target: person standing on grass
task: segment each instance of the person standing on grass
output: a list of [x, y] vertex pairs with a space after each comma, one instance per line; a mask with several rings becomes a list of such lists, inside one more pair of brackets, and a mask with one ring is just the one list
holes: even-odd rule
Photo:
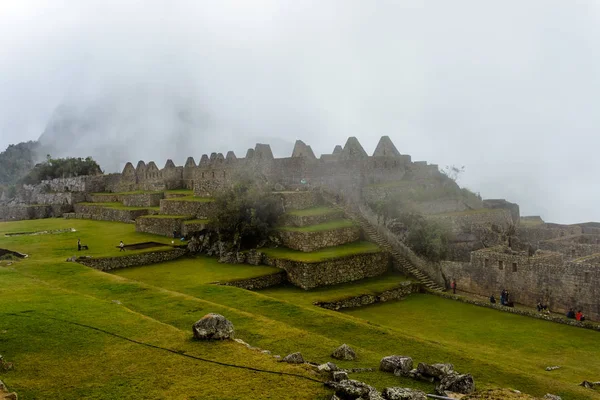
[[81, 251], [81, 242], [80, 238], [78, 238], [77, 245], [78, 251]]
[[125, 251], [124, 246], [124, 242], [122, 241], [120, 241], [119, 248], [120, 248], [120, 252], [123, 251]]
[[456, 294], [456, 281], [453, 279], [451, 283], [451, 287], [453, 291], [453, 294]]

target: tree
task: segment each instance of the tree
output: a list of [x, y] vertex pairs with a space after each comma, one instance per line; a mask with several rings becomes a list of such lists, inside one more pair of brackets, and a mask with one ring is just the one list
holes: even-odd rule
[[243, 177], [231, 188], [216, 195], [214, 211], [211, 220], [219, 235], [219, 240], [232, 243], [236, 250], [254, 247], [263, 240], [267, 239], [283, 210], [279, 201], [266, 186], [257, 181], [247, 177]]
[[84, 158], [64, 158], [54, 159], [48, 154], [46, 161], [35, 166], [27, 175], [22, 178], [20, 182], [24, 184], [35, 184], [39, 183], [43, 180], [47, 180], [59, 178], [65, 178], [89, 175], [97, 175], [103, 173], [97, 162], [90, 157]]
[[452, 180], [452, 181], [457, 182], [460, 177], [464, 172], [465, 170], [465, 166], [460, 166], [460, 167], [453, 165], [449, 166], [445, 166], [442, 172], [445, 175]]

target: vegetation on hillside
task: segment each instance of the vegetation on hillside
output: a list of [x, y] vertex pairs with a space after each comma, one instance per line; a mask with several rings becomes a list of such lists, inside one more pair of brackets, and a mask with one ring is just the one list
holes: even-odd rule
[[[4, 186], [6, 188], [16, 183], [34, 167], [35, 157], [35, 153], [39, 143], [33, 141], [24, 142], [14, 145], [9, 145], [7, 149], [0, 153], [0, 186]], [[11, 190], [14, 196], [14, 187]]]
[[282, 208], [279, 202], [271, 193], [268, 187], [248, 177], [241, 177], [233, 187], [220, 193], [215, 196], [215, 205], [214, 210], [210, 218], [213, 226], [219, 234], [219, 240], [232, 243], [235, 249], [251, 248], [267, 239], [282, 212]]
[[429, 220], [419, 213], [408, 211], [402, 201], [395, 198], [389, 198], [370, 205], [371, 207], [383, 220], [400, 239], [419, 255], [431, 261], [439, 261], [445, 258], [447, 254], [449, 241], [451, 237], [451, 232], [447, 227], [435, 221]]
[[95, 175], [103, 173], [98, 163], [90, 157], [85, 158], [64, 158], [52, 159], [49, 154], [46, 161], [36, 165], [27, 175], [22, 178], [20, 182], [24, 184], [35, 184], [39, 183], [43, 180], [47, 180], [59, 178], [64, 178], [88, 175]]

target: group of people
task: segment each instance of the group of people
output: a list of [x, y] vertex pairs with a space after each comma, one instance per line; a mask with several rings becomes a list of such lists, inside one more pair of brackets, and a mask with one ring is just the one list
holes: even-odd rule
[[585, 317], [581, 310], [575, 312], [573, 308], [570, 308], [566, 315], [568, 319], [575, 319], [578, 321], [585, 321]]
[[[500, 296], [500, 304], [504, 306], [510, 307], [514, 307], [514, 302], [510, 300], [510, 292], [505, 289], [503, 289]], [[494, 295], [495, 294], [491, 294], [490, 299], [490, 303], [495, 304], [496, 304], [496, 299]]]

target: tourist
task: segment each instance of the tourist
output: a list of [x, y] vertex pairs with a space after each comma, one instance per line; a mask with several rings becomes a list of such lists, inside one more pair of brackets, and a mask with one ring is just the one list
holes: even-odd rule
[[584, 321], [585, 319], [585, 318], [581, 310], [580, 310], [576, 313], [575, 318], [578, 321]]
[[492, 293], [489, 299], [491, 304], [496, 304], [496, 300], [493, 294]]
[[78, 251], [81, 251], [81, 242], [80, 238], [78, 238], [77, 245]]
[[507, 301], [507, 292], [504, 288], [501, 293], [500, 301], [501, 305], [506, 305]]
[[576, 317], [575, 313], [573, 309], [574, 308], [570, 308], [566, 315], [567, 318], [571, 319], [575, 319]]
[[508, 290], [506, 290], [505, 293], [505, 301], [506, 305], [508, 305], [510, 307], [509, 303], [511, 303], [510, 300], [510, 294]]
[[120, 241], [119, 248], [120, 248], [120, 252], [123, 251], [125, 251], [124, 246], [125, 246], [123, 241]]
[[453, 294], [456, 294], [456, 281], [453, 279], [451, 283], [451, 287], [453, 291]]

